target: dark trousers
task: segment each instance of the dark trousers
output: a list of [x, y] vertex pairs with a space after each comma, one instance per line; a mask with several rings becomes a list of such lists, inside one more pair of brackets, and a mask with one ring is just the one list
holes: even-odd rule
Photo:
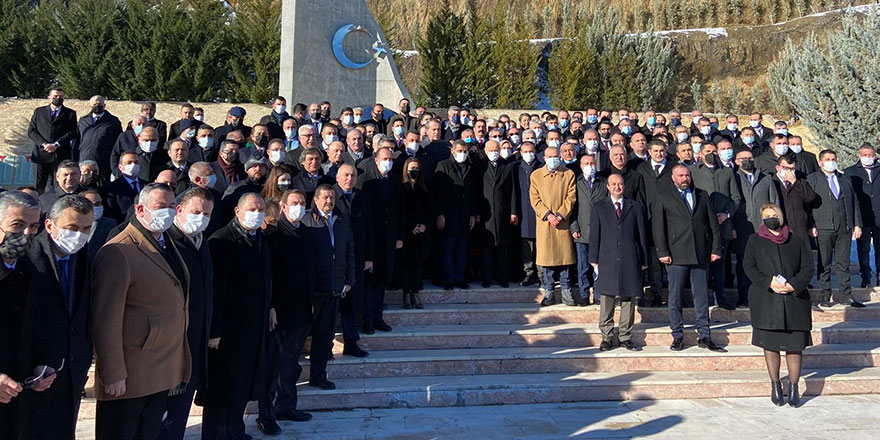
[[207, 440], [237, 440], [245, 434], [244, 415], [248, 401], [246, 400], [239, 402], [227, 402], [227, 406], [221, 407], [205, 406], [203, 411], [202, 430], [202, 439]]
[[524, 274], [525, 278], [537, 280], [539, 279], [538, 269], [535, 263], [536, 253], [536, 241], [532, 238], [521, 238], [521, 259], [523, 266]]
[[736, 262], [735, 266], [736, 276], [736, 281], [738, 297], [737, 304], [748, 304], [748, 293], [751, 283], [751, 281], [746, 274], [744, 270], [743, 263], [745, 256], [745, 251], [749, 236], [743, 236], [738, 232], [738, 237], [736, 240]]
[[508, 282], [507, 267], [507, 263], [508, 245], [496, 245], [484, 243], [482, 249], [482, 277], [484, 283], [491, 283], [493, 278], [499, 283], [504, 283]]
[[852, 232], [839, 228], [835, 230], [818, 230], [818, 261], [817, 268], [819, 288], [824, 298], [831, 298], [831, 272], [833, 264], [839, 286], [838, 293], [835, 297], [836, 301], [846, 300], [852, 297], [851, 290], [849, 268]]
[[693, 295], [697, 332], [700, 338], [708, 339], [710, 337], [709, 322], [707, 276], [707, 265], [666, 265], [669, 282], [668, 308], [672, 335], [675, 339], [683, 338], [683, 324], [681, 295], [687, 280], [689, 279]]
[[404, 246], [401, 259], [398, 265], [401, 275], [401, 286], [403, 293], [416, 293], [421, 290], [423, 257], [422, 253], [424, 237], [421, 235], [414, 235], [408, 232], [404, 241]]
[[443, 259], [444, 281], [451, 283], [461, 283], [465, 282], [465, 269], [467, 258], [467, 235], [456, 236], [447, 233], [443, 238]]
[[385, 294], [387, 287], [387, 281], [382, 276], [382, 280], [369, 280], [365, 288], [365, 292], [369, 296], [370, 310], [364, 317], [365, 320], [369, 319], [375, 322], [381, 321], [383, 315], [385, 299]]
[[159, 440], [180, 440], [184, 438], [186, 428], [188, 419], [196, 389], [195, 387], [189, 388], [181, 394], [170, 396], [166, 399], [165, 412], [161, 424], [160, 432], [157, 438]]
[[54, 175], [57, 169], [58, 162], [54, 162], [50, 163], [33, 163], [34, 171], [34, 185], [40, 195], [54, 187]]
[[[589, 244], [585, 243], [575, 242], [577, 257], [577, 277], [579, 290], [581, 298], [586, 299], [590, 298], [589, 289], [593, 286], [595, 277], [594, 271], [592, 266], [589, 262]], [[594, 292], [593, 297], [594, 303], [600, 301], [600, 296], [598, 292]]]
[[103, 401], [97, 401], [95, 428], [95, 440], [151, 440], [156, 438], [159, 433], [168, 395], [168, 390], [137, 398]]
[[310, 349], [310, 380], [313, 381], [327, 378], [326, 370], [326, 366], [330, 356], [334, 337], [334, 323], [339, 303], [339, 297], [328, 295], [319, 294], [314, 297], [313, 304], [313, 314], [312, 341]]
[[[341, 319], [342, 328], [344, 340], [347, 342], [357, 342], [359, 339], [359, 334], [356, 321], [355, 307], [354, 306], [355, 301], [354, 297], [357, 293], [353, 290], [347, 294], [345, 298], [341, 298], [339, 308]], [[364, 295], [363, 288], [360, 293], [360, 295]]]
[[297, 408], [297, 389], [296, 385], [303, 369], [299, 363], [299, 358], [311, 328], [307, 326], [280, 330], [279, 356], [280, 364], [276, 397], [274, 404], [275, 415], [292, 413]]
[[663, 272], [666, 266], [659, 262], [659, 257], [653, 244], [649, 244], [648, 249], [649, 258], [648, 259], [648, 267], [646, 271], [646, 283], [650, 288], [649, 290], [652, 298], [662, 298], [663, 276]]
[[722, 239], [721, 259], [710, 263], [710, 284], [711, 290], [714, 295], [714, 301], [710, 301], [710, 303], [716, 302], [720, 305], [727, 304], [725, 292], [726, 285], [725, 281], [726, 277], [725, 266], [728, 258], [727, 253], [729, 242], [730, 240]]
[[260, 397], [258, 400], [258, 407], [259, 411], [257, 421], [266, 421], [275, 420], [274, 408], [273, 407], [274, 397], [277, 392], [277, 384], [280, 373], [280, 351], [281, 339], [280, 334], [281, 330], [271, 331], [268, 335], [265, 356], [265, 388], [260, 391]]
[[872, 272], [870, 257], [870, 252], [873, 245], [875, 250], [874, 261], [874, 269], [880, 271], [880, 248], [877, 247], [880, 242], [880, 227], [874, 226], [862, 227], [862, 235], [856, 242], [862, 284], [870, 285]]

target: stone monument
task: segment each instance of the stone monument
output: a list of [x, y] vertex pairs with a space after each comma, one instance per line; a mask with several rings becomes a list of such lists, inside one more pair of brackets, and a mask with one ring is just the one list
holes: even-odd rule
[[401, 98], [411, 98], [400, 78], [399, 73], [387, 46], [387, 40], [367, 7], [365, 0], [283, 0], [282, 15], [279, 94], [287, 99], [288, 104], [330, 101], [337, 111], [345, 107], [365, 106], [380, 103], [395, 110]]

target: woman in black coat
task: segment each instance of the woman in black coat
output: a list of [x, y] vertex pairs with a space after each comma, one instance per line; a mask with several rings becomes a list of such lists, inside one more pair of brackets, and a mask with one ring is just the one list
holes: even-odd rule
[[744, 270], [752, 283], [749, 292], [749, 300], [753, 330], [752, 344], [764, 349], [765, 359], [772, 383], [771, 401], [778, 406], [785, 404], [779, 374], [781, 360], [779, 351], [785, 351], [790, 383], [789, 394], [789, 405], [796, 408], [799, 404], [798, 381], [800, 377], [802, 362], [802, 351], [812, 344], [811, 337], [812, 324], [811, 303], [808, 286], [813, 273], [813, 261], [809, 246], [803, 238], [791, 233], [778, 206], [768, 203], [761, 207], [762, 224], [757, 233], [749, 238], [744, 257]]
[[423, 242], [426, 226], [430, 218], [429, 199], [421, 168], [421, 163], [419, 159], [413, 157], [406, 160], [403, 168], [404, 208], [404, 231], [402, 269], [403, 306], [407, 309], [413, 308], [422, 309], [423, 305], [418, 293], [421, 286], [421, 272], [423, 257]]

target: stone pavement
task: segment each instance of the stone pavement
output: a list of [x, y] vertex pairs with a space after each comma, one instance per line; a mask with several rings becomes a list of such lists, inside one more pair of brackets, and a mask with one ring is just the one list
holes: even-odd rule
[[[364, 409], [315, 412], [313, 421], [304, 423], [282, 422], [284, 433], [277, 437], [263, 437], [256, 427], [253, 416], [248, 416], [247, 431], [256, 438], [300, 439], [367, 440], [450, 439], [487, 440], [502, 439], [627, 438], [696, 439], [842, 439], [851, 440], [880, 438], [880, 394], [808, 397], [801, 408], [774, 407], [767, 397], [648, 401], [604, 402], [436, 408], [392, 409]], [[94, 420], [80, 420], [77, 439], [93, 439]], [[191, 417], [186, 439], [200, 439], [200, 417]]]

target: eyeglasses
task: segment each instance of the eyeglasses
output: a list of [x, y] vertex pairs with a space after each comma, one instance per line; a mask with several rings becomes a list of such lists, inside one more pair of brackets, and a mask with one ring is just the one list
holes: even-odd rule
[[62, 359], [61, 364], [57, 369], [53, 369], [45, 365], [41, 367], [36, 367], [40, 369], [39, 373], [34, 376], [27, 378], [22, 385], [22, 388], [26, 390], [31, 389], [35, 386], [37, 382], [52, 376], [63, 370], [65, 365], [65, 359]]

